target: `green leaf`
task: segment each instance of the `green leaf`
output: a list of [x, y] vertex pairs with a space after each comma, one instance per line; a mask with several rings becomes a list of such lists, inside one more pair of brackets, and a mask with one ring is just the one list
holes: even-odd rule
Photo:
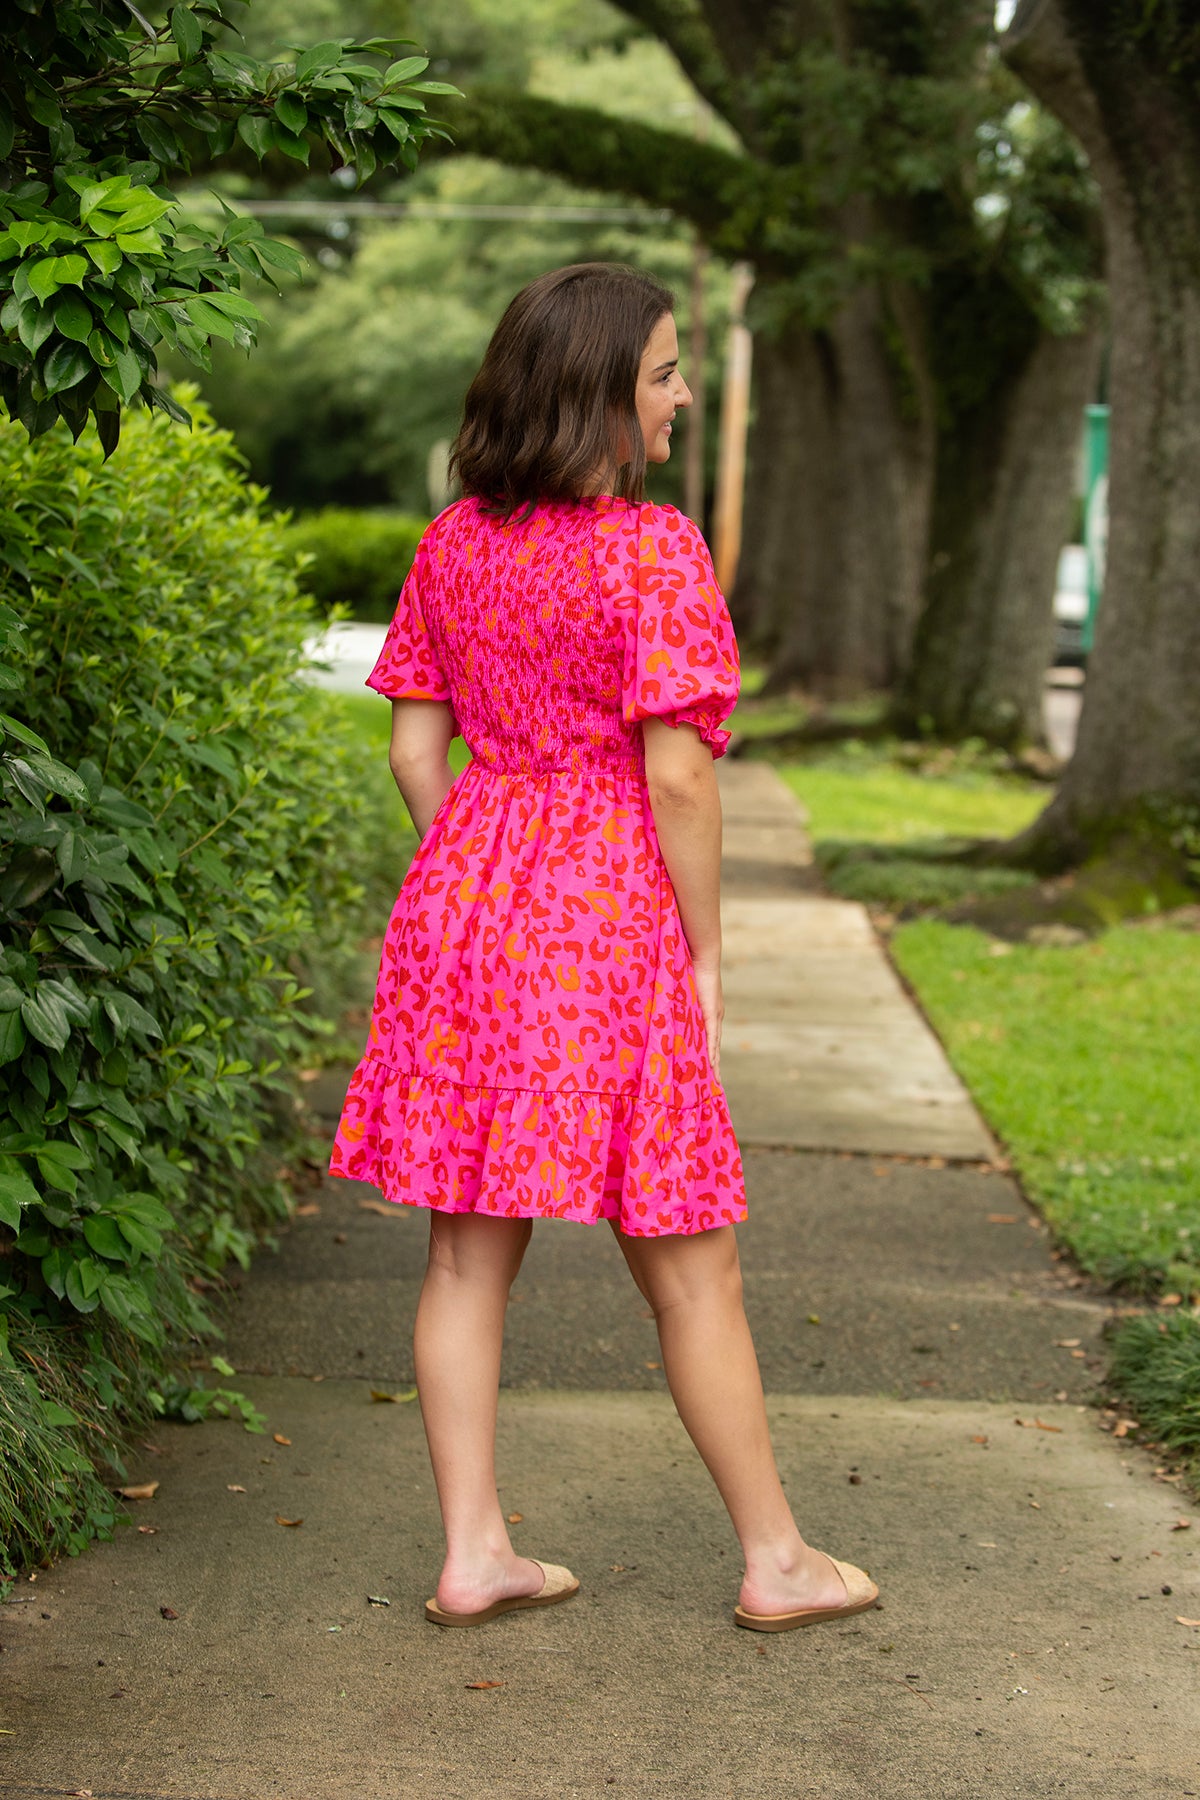
[[128, 1214], [122, 1213], [116, 1218], [119, 1229], [132, 1248], [156, 1261], [163, 1251], [163, 1240], [159, 1233]]
[[307, 167], [310, 159], [310, 147], [306, 137], [292, 134], [276, 121], [271, 126], [271, 141], [273, 146], [288, 157], [301, 163]]
[[45, 754], [49, 755], [49, 748], [45, 740], [30, 728], [9, 715], [0, 713], [0, 724], [6, 733], [12, 736], [22, 743]]
[[308, 110], [302, 99], [294, 93], [286, 92], [279, 95], [274, 102], [275, 115], [285, 130], [296, 135], [303, 133], [308, 126]]
[[79, 1311], [85, 1313], [93, 1311], [99, 1303], [98, 1294], [106, 1271], [93, 1258], [84, 1256], [72, 1261], [65, 1271], [64, 1287], [66, 1299]]
[[113, 368], [102, 368], [101, 372], [105, 383], [127, 404], [139, 391], [143, 378], [142, 370], [137, 357], [132, 350], [121, 350], [115, 355]]
[[328, 41], [317, 44], [305, 51], [297, 60], [295, 67], [295, 77], [298, 82], [306, 81], [311, 75], [330, 69], [340, 62], [342, 57], [342, 45], [337, 42]]
[[178, 48], [181, 62], [187, 63], [192, 61], [199, 55], [203, 45], [203, 32], [200, 22], [188, 6], [178, 4], [171, 9], [169, 16], [171, 33]]
[[0, 1221], [15, 1231], [20, 1229], [20, 1218], [21, 1208], [39, 1203], [41, 1197], [37, 1188], [14, 1158], [4, 1157], [0, 1162]]
[[385, 91], [399, 83], [408, 82], [429, 67], [429, 59], [421, 56], [410, 56], [390, 65], [383, 75], [383, 87]]
[[235, 341], [236, 331], [233, 323], [211, 304], [209, 296], [198, 296], [187, 301], [180, 309], [195, 327], [207, 336], [218, 336], [231, 343]]
[[271, 122], [265, 115], [259, 113], [243, 112], [238, 119], [238, 134], [260, 161], [264, 158], [271, 146], [272, 141]]
[[56, 269], [59, 258], [51, 256], [40, 259], [29, 268], [27, 278], [30, 292], [39, 300], [44, 301], [57, 291], [61, 284], [57, 276]]
[[120, 266], [124, 259], [118, 247], [113, 243], [104, 239], [98, 239], [87, 244], [86, 251], [103, 275], [111, 277]]
[[254, 253], [261, 263], [277, 268], [291, 274], [300, 274], [304, 265], [304, 256], [292, 246], [270, 238], [266, 238], [252, 245]]
[[127, 1262], [129, 1258], [126, 1239], [118, 1228], [116, 1220], [109, 1215], [101, 1213], [92, 1215], [84, 1220], [83, 1234], [90, 1247], [100, 1255], [119, 1262]]
[[58, 287], [71, 285], [79, 286], [89, 271], [88, 263], [85, 256], [77, 253], [70, 253], [54, 257], [54, 273]]
[[103, 1004], [105, 1011], [122, 1037], [129, 1032], [161, 1038], [162, 1033], [157, 1021], [138, 1001], [128, 994], [118, 992], [105, 995]]
[[52, 395], [64, 392], [75, 386], [94, 370], [95, 364], [84, 347], [76, 343], [66, 341], [55, 346], [46, 358], [43, 375], [47, 393]]
[[70, 1036], [71, 1026], [68, 1014], [60, 998], [54, 994], [45, 995], [28, 995], [22, 1002], [21, 1017], [30, 1034], [40, 1042], [55, 1050], [63, 1050]]
[[121, 175], [84, 186], [80, 193], [80, 220], [84, 225], [98, 209], [119, 211], [117, 204], [118, 198], [122, 199], [131, 192], [131, 184], [128, 175]]
[[37, 306], [28, 303], [20, 309], [17, 326], [18, 335], [23, 345], [34, 355], [39, 350], [54, 328], [54, 314], [48, 306]]
[[130, 194], [122, 198], [112, 229], [118, 234], [136, 233], [153, 224], [171, 210], [172, 202], [160, 198], [147, 187], [131, 189]]
[[85, 299], [79, 294], [68, 292], [59, 295], [54, 308], [54, 325], [64, 338], [80, 343], [86, 343], [94, 327], [93, 314]]
[[57, 881], [59, 872], [55, 858], [41, 847], [32, 847], [18, 853], [0, 876], [0, 905], [11, 912], [19, 911], [42, 897]]
[[122, 252], [128, 255], [165, 255], [163, 243], [157, 231], [151, 226], [141, 230], [133, 231], [121, 230], [116, 233], [115, 242]]

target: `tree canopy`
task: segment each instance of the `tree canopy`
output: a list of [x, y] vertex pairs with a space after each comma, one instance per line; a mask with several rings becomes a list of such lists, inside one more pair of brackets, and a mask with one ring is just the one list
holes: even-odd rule
[[361, 183], [383, 164], [415, 168], [419, 147], [443, 129], [426, 114], [427, 98], [455, 92], [445, 83], [423, 79], [429, 63], [391, 39], [339, 37], [254, 58], [234, 42], [234, 8], [246, 0], [179, 0], [158, 25], [127, 0], [13, 0], [0, 28], [0, 396], [33, 438], [63, 417], [77, 437], [91, 415], [107, 450], [118, 441], [120, 407], [136, 399], [178, 413], [170, 394], [154, 382], [161, 345], [206, 368], [213, 339], [250, 346], [262, 316], [244, 285], [299, 268], [296, 249], [268, 238], [260, 224], [227, 211], [220, 221], [180, 220], [171, 180], [240, 146], [259, 164], [281, 158], [307, 168], [314, 148]]

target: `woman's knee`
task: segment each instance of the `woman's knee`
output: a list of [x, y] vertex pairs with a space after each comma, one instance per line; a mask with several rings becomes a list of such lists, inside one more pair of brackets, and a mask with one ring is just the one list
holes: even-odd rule
[[681, 1306], [742, 1305], [742, 1280], [735, 1234], [730, 1226], [711, 1231], [690, 1236], [624, 1240], [622, 1246], [637, 1284], [658, 1317]]
[[433, 1212], [430, 1217], [429, 1270], [454, 1281], [483, 1281], [490, 1285], [500, 1282], [510, 1287], [518, 1273], [533, 1230], [531, 1220], [498, 1219], [476, 1214], [452, 1214]]

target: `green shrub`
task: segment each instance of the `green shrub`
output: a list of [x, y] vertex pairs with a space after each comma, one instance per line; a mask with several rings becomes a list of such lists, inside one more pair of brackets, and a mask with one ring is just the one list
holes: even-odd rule
[[296, 520], [285, 528], [285, 545], [290, 552], [313, 559], [299, 571], [299, 583], [326, 611], [337, 604], [347, 607], [356, 619], [372, 622], [390, 622], [401, 587], [410, 569], [427, 520], [401, 514], [330, 508]]
[[304, 957], [329, 965], [348, 954], [359, 929], [357, 768], [336, 708], [297, 677], [312, 609], [286, 568], [282, 530], [240, 478], [231, 441], [199, 412], [191, 434], [164, 420], [135, 416], [110, 462], [86, 436], [76, 447], [60, 427], [30, 446], [19, 429], [0, 423], [0, 643], [8, 714], [0, 715], [0, 1309], [9, 1326], [0, 1351], [0, 1444], [10, 1471], [0, 1491], [0, 1536], [10, 1563], [78, 1545], [111, 1525], [111, 1506], [79, 1473], [97, 1454], [116, 1460], [124, 1428], [162, 1409], [187, 1346], [210, 1329], [199, 1298], [204, 1276], [232, 1256], [245, 1264], [260, 1233], [289, 1209], [280, 1162], [302, 1139], [297, 1105], [285, 1073], [324, 1025], [304, 1009]]

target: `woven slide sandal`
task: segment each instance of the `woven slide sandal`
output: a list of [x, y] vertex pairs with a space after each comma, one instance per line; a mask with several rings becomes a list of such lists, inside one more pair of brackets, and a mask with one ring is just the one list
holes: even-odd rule
[[482, 1625], [507, 1612], [550, 1606], [568, 1600], [578, 1592], [580, 1583], [567, 1568], [545, 1563], [535, 1561], [544, 1574], [543, 1587], [535, 1595], [504, 1598], [477, 1612], [468, 1614], [450, 1612], [441, 1608], [434, 1598], [426, 1603], [425, 1616], [428, 1621], [442, 1626], [465, 1627]]
[[842, 1606], [810, 1609], [774, 1614], [758, 1614], [750, 1612], [739, 1605], [734, 1610], [734, 1624], [745, 1628], [768, 1632], [780, 1632], [845, 1618], [869, 1609], [878, 1597], [879, 1589], [866, 1573], [855, 1566], [830, 1557], [830, 1561], [841, 1576], [848, 1598]]

